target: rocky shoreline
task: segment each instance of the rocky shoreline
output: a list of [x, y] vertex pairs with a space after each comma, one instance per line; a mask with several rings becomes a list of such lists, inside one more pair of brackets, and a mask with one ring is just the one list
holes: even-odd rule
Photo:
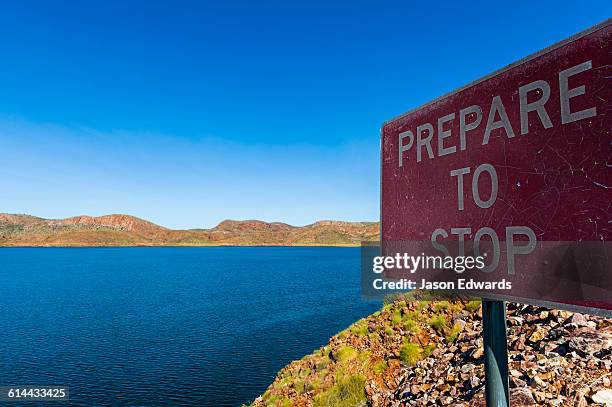
[[[378, 312], [357, 322], [332, 338], [326, 346], [282, 369], [265, 393], [252, 402], [253, 406], [421, 406], [432, 405], [467, 406], [485, 406], [481, 307], [479, 301], [432, 301], [398, 297]], [[511, 406], [582, 406], [589, 405], [612, 406], [612, 319], [519, 304], [509, 303], [507, 309]]]

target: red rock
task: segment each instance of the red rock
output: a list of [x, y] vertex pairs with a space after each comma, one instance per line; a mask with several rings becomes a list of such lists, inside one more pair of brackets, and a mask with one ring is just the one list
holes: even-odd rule
[[530, 389], [525, 387], [515, 388], [510, 390], [510, 405], [514, 407], [537, 407], [537, 404], [534, 398]]

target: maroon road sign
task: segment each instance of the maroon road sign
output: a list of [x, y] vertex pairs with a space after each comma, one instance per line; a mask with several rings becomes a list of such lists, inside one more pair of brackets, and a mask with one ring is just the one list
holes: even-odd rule
[[[433, 241], [439, 244], [467, 240], [497, 241], [504, 252], [492, 268], [497, 273], [512, 275], [522, 281], [522, 286], [506, 299], [605, 313], [612, 310], [612, 274], [609, 245], [612, 240], [612, 137], [611, 126], [612, 104], [612, 19], [607, 21], [385, 123], [381, 132], [381, 236], [384, 241]], [[559, 263], [576, 263], [570, 271], [549, 267], [546, 279], [533, 271], [548, 261], [551, 250], [571, 247], [562, 253]], [[544, 285], [556, 278], [564, 287], [551, 290]], [[596, 250], [598, 264], [593, 270], [593, 259], [581, 256]]]

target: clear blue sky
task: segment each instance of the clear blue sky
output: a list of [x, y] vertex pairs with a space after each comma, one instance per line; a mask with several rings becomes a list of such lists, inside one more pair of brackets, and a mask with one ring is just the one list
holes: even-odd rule
[[198, 1], [146, 1], [4, 2], [0, 14], [0, 210], [56, 218], [82, 214], [130, 213], [172, 228], [209, 227], [226, 218], [276, 220], [302, 225], [321, 219], [377, 220], [379, 208], [379, 130], [381, 122], [610, 17], [612, 9], [607, 1], [541, 1], [468, 3], [423, 1], [415, 2], [356, 1], [338, 2], [329, 1]]

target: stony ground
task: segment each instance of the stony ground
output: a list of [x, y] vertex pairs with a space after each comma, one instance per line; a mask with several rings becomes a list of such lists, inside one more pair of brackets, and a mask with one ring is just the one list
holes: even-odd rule
[[[484, 406], [484, 377], [481, 310], [479, 301], [420, 301], [400, 297], [376, 313], [358, 322], [332, 338], [326, 346], [282, 369], [269, 389], [253, 402], [253, 406], [440, 406]], [[596, 405], [612, 407], [612, 319], [517, 304], [508, 304], [508, 329], [511, 406], [573, 406]]]

